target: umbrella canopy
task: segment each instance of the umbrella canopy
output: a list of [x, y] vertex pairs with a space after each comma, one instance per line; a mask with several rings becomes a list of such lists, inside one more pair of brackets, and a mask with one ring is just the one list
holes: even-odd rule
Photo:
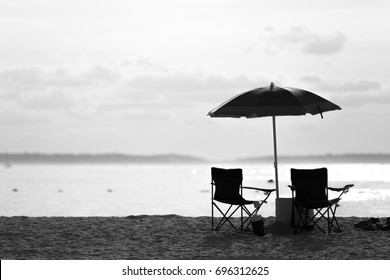
[[244, 117], [248, 118], [272, 116], [304, 115], [308, 113], [313, 115], [317, 114], [321, 114], [321, 118], [323, 112], [335, 110], [340, 110], [341, 108], [335, 104], [311, 92], [301, 89], [286, 87], [278, 87], [271, 83], [269, 87], [262, 87], [237, 95], [219, 106], [208, 113], [209, 116], [214, 117], [231, 117], [235, 118]]
[[277, 198], [279, 198], [278, 166], [277, 161], [276, 128], [276, 123], [275, 116], [291, 116], [304, 115], [308, 113], [314, 115], [319, 114], [323, 117], [322, 113], [334, 110], [342, 110], [339, 106], [311, 92], [302, 89], [286, 87], [277, 87], [272, 83], [267, 87], [260, 87], [238, 95], [225, 102], [208, 113], [209, 117], [227, 117], [238, 118], [242, 117], [251, 118], [272, 116], [273, 122], [274, 154], [275, 180], [277, 192]]

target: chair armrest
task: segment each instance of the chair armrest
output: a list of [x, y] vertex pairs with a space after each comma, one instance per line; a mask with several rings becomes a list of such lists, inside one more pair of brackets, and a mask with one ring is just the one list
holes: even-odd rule
[[355, 185], [352, 184], [348, 184], [346, 185], [342, 188], [338, 188], [328, 187], [329, 190], [338, 192], [343, 191], [349, 190], [349, 189]]
[[260, 188], [250, 187], [244, 186], [241, 188], [245, 189], [249, 189], [256, 190], [264, 192], [271, 193], [274, 191], [276, 191], [276, 189], [266, 189]]
[[291, 185], [287, 185], [287, 187], [291, 189], [291, 191], [295, 191], [295, 187]]
[[353, 184], [348, 184], [346, 185], [342, 188], [334, 188], [328, 187], [328, 189], [332, 191], [341, 192], [338, 197], [339, 200], [344, 193], [348, 193], [350, 188], [354, 186]]

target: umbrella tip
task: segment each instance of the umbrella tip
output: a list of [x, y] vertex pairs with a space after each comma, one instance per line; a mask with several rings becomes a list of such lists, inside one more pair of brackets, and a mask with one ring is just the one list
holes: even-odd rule
[[272, 91], [274, 87], [274, 83], [272, 81], [270, 84], [270, 91]]
[[321, 116], [321, 117], [323, 120], [323, 116], [322, 111], [319, 105], [317, 105], [317, 107]]

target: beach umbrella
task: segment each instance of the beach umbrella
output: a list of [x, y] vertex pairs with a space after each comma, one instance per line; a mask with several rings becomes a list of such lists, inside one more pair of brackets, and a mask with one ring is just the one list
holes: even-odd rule
[[342, 110], [339, 106], [311, 92], [302, 89], [287, 87], [279, 87], [271, 83], [270, 86], [257, 88], [238, 95], [228, 100], [209, 112], [207, 116], [214, 117], [225, 117], [238, 118], [243, 117], [250, 118], [265, 117], [269, 116], [272, 117], [273, 127], [274, 164], [275, 174], [275, 181], [277, 198], [279, 198], [278, 164], [277, 157], [276, 124], [276, 116], [293, 116], [304, 115], [308, 113], [313, 115], [320, 114], [322, 119], [324, 112], [336, 110]]

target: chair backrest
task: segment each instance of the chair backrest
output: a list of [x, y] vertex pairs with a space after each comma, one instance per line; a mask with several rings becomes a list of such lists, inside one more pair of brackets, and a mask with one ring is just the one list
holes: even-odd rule
[[296, 202], [303, 203], [315, 202], [328, 200], [327, 187], [328, 182], [327, 169], [325, 168], [321, 168], [317, 169], [291, 169], [291, 181], [293, 186], [295, 190], [295, 198]]
[[240, 188], [242, 184], [243, 177], [242, 173], [242, 169], [225, 169], [213, 167], [211, 169], [212, 183], [215, 187], [214, 198], [216, 200], [228, 201], [241, 199], [242, 197], [240, 193]]

